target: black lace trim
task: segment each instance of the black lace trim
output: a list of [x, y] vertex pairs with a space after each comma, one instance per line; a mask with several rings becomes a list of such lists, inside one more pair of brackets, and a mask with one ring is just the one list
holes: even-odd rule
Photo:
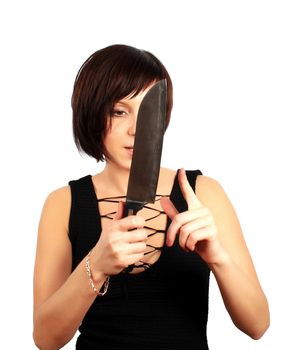
[[[143, 208], [150, 210], [153, 214], [144, 221], [148, 221], [148, 222], [157, 218], [161, 215], [166, 215], [164, 211], [154, 208], [150, 207], [148, 202]], [[135, 264], [130, 266], [123, 271], [129, 273], [135, 268], [142, 268], [145, 270], [149, 268], [152, 264], [143, 261], [139, 261], [139, 262]], [[108, 197], [97, 199], [98, 202], [117, 203], [126, 198], [126, 196], [117, 196], [115, 197]], [[151, 237], [157, 234], [165, 234], [165, 230], [160, 230], [148, 225], [144, 227], [152, 232], [148, 233], [148, 237]], [[147, 243], [147, 247], [152, 248], [143, 254], [146, 255], [153, 253], [156, 251], [161, 251], [164, 247], [157, 247]], [[100, 215], [101, 218], [105, 218], [111, 220], [115, 217], [116, 211], [112, 211], [114, 212], [109, 212], [105, 214]], [[159, 201], [163, 197], [170, 197], [167, 195], [156, 195], [155, 202]]]

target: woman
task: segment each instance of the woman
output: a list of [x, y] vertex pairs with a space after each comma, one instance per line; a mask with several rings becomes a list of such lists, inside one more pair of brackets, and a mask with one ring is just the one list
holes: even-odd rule
[[169, 122], [172, 106], [172, 84], [168, 73], [160, 61], [151, 53], [124, 45], [113, 45], [96, 52], [83, 64], [76, 78], [72, 99], [74, 136], [77, 147], [97, 160], [106, 162], [104, 170], [93, 176], [86, 176], [50, 193], [45, 202], [40, 219], [35, 268], [34, 287], [34, 341], [41, 350], [59, 349], [67, 343], [79, 328], [80, 334], [76, 349], [208, 349], [206, 331], [208, 304], [209, 272], [213, 273], [217, 281], [227, 310], [235, 325], [246, 334], [255, 339], [260, 338], [269, 326], [269, 313], [266, 298], [261, 288], [234, 209], [219, 183], [210, 177], [203, 176], [200, 171], [175, 171], [161, 167], [155, 204], [149, 203], [136, 215], [122, 218], [123, 207], [131, 162], [136, 128], [136, 118], [141, 101], [152, 86], [159, 80], [167, 79], [167, 127]]

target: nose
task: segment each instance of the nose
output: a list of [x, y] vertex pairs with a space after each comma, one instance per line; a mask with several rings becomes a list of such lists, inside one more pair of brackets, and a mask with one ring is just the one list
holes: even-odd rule
[[130, 124], [129, 122], [128, 134], [132, 136], [135, 136], [136, 130], [137, 117], [137, 113], [133, 113], [129, 119]]

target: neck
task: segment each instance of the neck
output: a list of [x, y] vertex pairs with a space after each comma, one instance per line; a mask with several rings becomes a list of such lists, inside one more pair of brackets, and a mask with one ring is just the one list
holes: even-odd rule
[[128, 184], [129, 174], [129, 169], [124, 169], [118, 168], [109, 162], [107, 162], [105, 167], [102, 173], [103, 178], [106, 182], [106, 183], [111, 185], [112, 190], [114, 189], [115, 194], [113, 195], [126, 195], [127, 188]]

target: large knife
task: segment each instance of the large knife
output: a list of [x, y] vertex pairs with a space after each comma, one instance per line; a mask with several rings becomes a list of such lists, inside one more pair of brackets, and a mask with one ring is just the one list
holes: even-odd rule
[[147, 203], [154, 203], [155, 200], [159, 174], [162, 149], [166, 120], [166, 108], [167, 84], [165, 79], [153, 85], [144, 97], [140, 105], [137, 118], [134, 145], [126, 198], [124, 209], [123, 217], [136, 214]]

